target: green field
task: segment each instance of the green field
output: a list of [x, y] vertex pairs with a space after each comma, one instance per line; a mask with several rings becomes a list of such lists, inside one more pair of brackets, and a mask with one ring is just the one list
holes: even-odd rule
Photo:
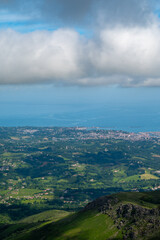
[[[60, 210], [74, 212], [83, 208], [89, 202], [101, 196], [126, 191], [142, 191], [156, 190], [160, 185], [160, 163], [159, 159], [160, 153], [158, 137], [152, 137], [149, 139], [139, 139], [139, 135], [133, 139], [126, 138], [130, 134], [120, 131], [114, 131], [98, 129], [56, 128], [44, 128], [24, 127], [10, 128], [0, 127], [0, 211], [0, 223], [19, 221], [25, 218], [45, 211], [54, 210]], [[124, 134], [124, 139], [120, 136]]]

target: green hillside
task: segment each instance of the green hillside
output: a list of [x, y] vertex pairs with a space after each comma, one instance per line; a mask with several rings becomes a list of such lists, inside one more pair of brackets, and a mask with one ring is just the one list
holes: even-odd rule
[[114, 225], [112, 219], [106, 215], [101, 214], [95, 211], [88, 211], [84, 213], [79, 213], [66, 218], [56, 223], [53, 223], [43, 224], [37, 227], [37, 229], [32, 230], [32, 228], [26, 231], [21, 233], [16, 236], [15, 234], [11, 237], [5, 239], [16, 239], [14, 240], [23, 239], [31, 239], [31, 240], [36, 238], [39, 239], [49, 239], [47, 240], [54, 239], [58, 240], [62, 239], [66, 240], [73, 239], [88, 239], [90, 240], [95, 239], [99, 239], [99, 235], [100, 236], [102, 240], [111, 237], [121, 236], [120, 233]]
[[52, 212], [48, 211], [43, 213], [32, 216], [22, 220], [18, 223], [1, 226], [0, 233], [0, 239], [9, 240], [30, 240], [34, 239], [43, 240], [87, 240], [126, 239], [139, 239], [158, 240], [160, 235], [160, 191], [154, 191], [156, 192], [134, 193], [121, 193], [108, 196], [102, 197], [88, 204], [84, 209], [77, 213], [71, 213], [66, 217], [67, 213], [63, 211]]

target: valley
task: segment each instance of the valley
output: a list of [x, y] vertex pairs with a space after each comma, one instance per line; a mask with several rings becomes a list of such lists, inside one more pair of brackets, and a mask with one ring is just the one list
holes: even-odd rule
[[148, 133], [129, 133], [121, 131], [117, 131], [101, 129], [73, 128], [63, 128], [17, 127], [11, 128], [0, 127], [0, 134], [0, 211], [0, 223], [11, 223], [41, 212], [51, 210], [60, 210], [72, 212], [79, 210], [88, 203], [101, 196], [125, 191], [140, 192], [160, 189], [160, 163], [159, 159], [160, 147], [160, 136], [158, 132]]

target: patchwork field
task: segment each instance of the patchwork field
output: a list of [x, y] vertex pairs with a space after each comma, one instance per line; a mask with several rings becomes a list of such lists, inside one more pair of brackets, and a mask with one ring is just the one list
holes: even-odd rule
[[119, 131], [79, 128], [41, 128], [24, 127], [20, 128], [0, 128], [0, 212], [1, 210], [0, 223], [18, 221], [26, 217], [50, 210], [77, 211], [94, 199], [101, 196], [118, 192], [129, 191], [146, 191], [159, 189], [160, 185], [160, 163], [159, 159], [160, 151], [159, 137], [152, 134], [147, 136], [143, 134], [130, 134], [125, 132]]

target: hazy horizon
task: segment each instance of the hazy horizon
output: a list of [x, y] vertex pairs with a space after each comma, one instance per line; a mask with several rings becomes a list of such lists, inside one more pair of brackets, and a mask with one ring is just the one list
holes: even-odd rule
[[0, 126], [54, 126], [73, 127], [78, 126], [93, 127], [110, 128], [108, 129], [123, 130], [132, 132], [149, 131], [160, 131], [160, 116], [159, 105], [160, 99], [159, 90], [155, 88], [150, 89], [146, 88], [142, 89], [129, 88], [118, 88], [114, 87], [110, 88], [98, 88], [86, 89], [78, 87], [68, 87], [64, 88], [60, 87], [56, 88], [53, 86], [31, 86], [19, 87], [5, 87], [1, 89], [0, 102], [0, 109], [1, 113], [0, 118]]
[[133, 131], [160, 131], [159, 119], [160, 97], [159, 91], [160, 83], [160, 27], [160, 5], [158, 1], [118, 0], [88, 0], [82, 1], [66, 0], [38, 0], [32, 1], [14, 0], [2, 1], [0, 3], [0, 121], [0, 126], [15, 126], [29, 125], [40, 126], [74, 126], [79, 125], [105, 127]]

